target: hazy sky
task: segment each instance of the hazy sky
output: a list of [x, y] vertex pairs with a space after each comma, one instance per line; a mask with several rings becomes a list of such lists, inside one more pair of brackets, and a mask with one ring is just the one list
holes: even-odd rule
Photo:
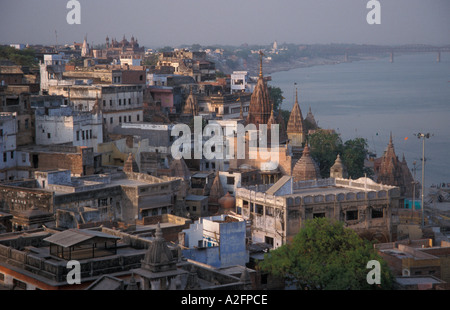
[[207, 0], [78, 0], [81, 5], [81, 25], [69, 25], [65, 19], [69, 11], [66, 7], [68, 0], [0, 0], [0, 43], [56, 44], [55, 29], [59, 44], [82, 42], [84, 35], [88, 34], [88, 43], [103, 44], [107, 35], [120, 41], [125, 34], [128, 40], [132, 35], [138, 38], [140, 44], [149, 47], [174, 46], [197, 43], [202, 45], [215, 44], [239, 45], [243, 43], [254, 44], [269, 44], [275, 40], [279, 43], [346, 43], [369, 44], [450, 44], [450, 0], [381, 0], [381, 25], [369, 25], [366, 21], [366, 16], [369, 11], [366, 7], [368, 0]]

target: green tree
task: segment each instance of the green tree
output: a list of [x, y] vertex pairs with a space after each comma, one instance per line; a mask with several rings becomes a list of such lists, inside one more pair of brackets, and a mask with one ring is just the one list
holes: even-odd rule
[[268, 86], [269, 94], [270, 97], [273, 104], [273, 108], [276, 112], [281, 105], [284, 97], [283, 96], [283, 92], [281, 89], [281, 88], [273, 86]]
[[[287, 285], [294, 285], [299, 289], [348, 290], [377, 289], [391, 289], [393, 277], [387, 264], [378, 254], [369, 241], [360, 238], [353, 230], [344, 227], [343, 223], [325, 218], [316, 218], [305, 222], [305, 227], [296, 235], [291, 243], [282, 246], [266, 254], [263, 261], [257, 262], [260, 269], [277, 277], [285, 279]], [[380, 264], [380, 284], [368, 284], [367, 276], [371, 269], [367, 269], [367, 263], [372, 260], [377, 260]]]
[[20, 66], [38, 67], [38, 62], [35, 56], [35, 52], [32, 48], [27, 48], [22, 50], [18, 50], [13, 47], [7, 46], [3, 45], [5, 46], [0, 46], [0, 59], [7, 59], [11, 61]]
[[330, 167], [334, 164], [338, 154], [342, 153], [343, 146], [341, 139], [337, 133], [325, 130], [318, 130], [312, 134], [308, 136], [308, 140], [311, 150], [311, 155], [318, 164], [320, 169], [320, 173], [323, 178], [329, 177], [330, 173]]
[[373, 170], [364, 167], [364, 162], [368, 154], [367, 144], [367, 140], [363, 138], [354, 138], [356, 139], [349, 140], [344, 143], [342, 157], [350, 178], [355, 179], [362, 177], [366, 174], [369, 177], [373, 175]]

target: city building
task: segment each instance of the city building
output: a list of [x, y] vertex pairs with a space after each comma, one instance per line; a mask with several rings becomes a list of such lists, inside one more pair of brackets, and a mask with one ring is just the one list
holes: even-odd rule
[[[53, 169], [44, 171], [34, 171], [34, 178], [0, 185], [0, 201], [4, 201], [1, 207], [2, 212], [25, 212], [34, 207], [46, 213], [56, 214], [58, 209], [73, 212], [72, 217], [78, 217], [78, 222], [84, 224], [89, 222], [108, 221], [120, 221], [126, 223], [132, 223], [136, 220], [148, 216], [175, 213], [179, 207], [179, 200], [183, 200], [185, 195], [181, 192], [181, 182], [179, 178], [157, 178], [149, 175], [132, 172], [119, 172], [111, 174], [99, 174], [81, 177], [73, 177], [70, 170], [57, 170]], [[66, 222], [75, 222], [70, 217]]]
[[160, 52], [156, 68], [160, 70], [165, 67], [171, 70], [168, 72], [178, 75], [183, 75], [192, 77], [196, 83], [197, 82], [212, 81], [216, 79], [216, 71], [214, 62], [206, 60], [206, 52], [191, 52], [183, 49], [170, 52]]
[[74, 146], [80, 146], [91, 147], [96, 153], [98, 145], [103, 142], [103, 136], [102, 115], [97, 114], [93, 114], [89, 112], [75, 111], [70, 107], [64, 106], [65, 107], [47, 108], [38, 108], [35, 115], [36, 133], [36, 145], [64, 144], [68, 143]]
[[50, 85], [58, 85], [63, 79], [63, 74], [65, 70], [65, 67], [68, 62], [64, 54], [48, 54], [43, 56], [43, 61], [39, 63], [40, 69], [40, 88], [42, 92], [49, 92]]
[[180, 238], [183, 256], [189, 259], [209, 265], [217, 268], [238, 265], [244, 266], [248, 261], [248, 252], [246, 246], [246, 222], [239, 218], [228, 215], [218, 215], [220, 216], [204, 217], [193, 223], [189, 229], [185, 229], [180, 234]]
[[256, 83], [253, 79], [249, 76], [248, 71], [235, 71], [231, 74], [230, 83], [231, 93], [240, 92], [252, 93], [254, 90]]
[[17, 121], [16, 119], [17, 113], [7, 112], [0, 112], [0, 137], [1, 141], [0, 146], [0, 180], [3, 181], [7, 180], [11, 180], [17, 177], [16, 171], [17, 161], [17, 145], [16, 141], [17, 133]]
[[50, 93], [67, 97], [69, 101], [68, 105], [72, 106], [74, 110], [83, 111], [93, 111], [94, 107], [102, 113], [104, 127], [107, 133], [112, 133], [113, 129], [123, 123], [139, 123], [143, 121], [143, 101], [144, 85], [127, 85], [122, 84], [118, 85], [86, 85], [56, 86], [50, 87]]
[[384, 242], [392, 240], [396, 230], [396, 222], [392, 215], [392, 211], [399, 207], [399, 188], [378, 184], [367, 178], [362, 178], [357, 180], [339, 179], [321, 179], [296, 182], [292, 176], [283, 176], [277, 183], [271, 184], [250, 186], [246, 188], [236, 188], [236, 212], [246, 220], [251, 221], [251, 237], [253, 243], [266, 243], [276, 248], [291, 241], [303, 226], [305, 221], [317, 217], [326, 217], [344, 222], [346, 226], [353, 229], [360, 234], [364, 234], [370, 238]]
[[[409, 239], [387, 243], [374, 244], [375, 248], [388, 265], [396, 279], [400, 284], [406, 280], [410, 280], [411, 277], [434, 277], [446, 283], [450, 283], [450, 242], [442, 240], [440, 244], [433, 245], [433, 239]], [[422, 284], [427, 284], [431, 287], [431, 283], [440, 283], [437, 281], [422, 281]]]

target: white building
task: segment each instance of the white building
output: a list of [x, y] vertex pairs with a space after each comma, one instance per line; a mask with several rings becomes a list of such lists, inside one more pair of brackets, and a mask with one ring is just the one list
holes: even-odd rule
[[35, 118], [36, 130], [36, 144], [41, 145], [46, 145], [67, 143], [71, 143], [75, 146], [81, 146], [92, 147], [96, 153], [98, 144], [103, 142], [102, 119], [100, 114], [93, 114], [89, 112], [85, 112], [73, 111], [71, 107], [63, 106], [64, 107], [41, 109], [37, 109]]
[[122, 84], [116, 85], [91, 85], [55, 86], [50, 86], [50, 94], [62, 95], [68, 98], [68, 105], [73, 107], [74, 110], [83, 111], [91, 111], [97, 103], [97, 108], [101, 110], [103, 117], [103, 122], [108, 132], [112, 132], [114, 127], [121, 125], [123, 123], [141, 123], [143, 120], [143, 94], [145, 85]]
[[234, 71], [231, 75], [230, 88], [231, 86], [231, 93], [241, 92], [245, 92], [252, 93], [256, 84], [249, 76], [247, 71]]
[[121, 55], [120, 58], [120, 63], [121, 65], [136, 66], [141, 66], [141, 57], [138, 55]]
[[0, 175], [0, 181], [8, 180], [13, 178], [14, 173], [9, 170], [15, 169], [16, 165], [16, 160], [17, 156], [16, 151], [17, 119], [17, 112], [1, 112], [0, 115]]
[[43, 62], [40, 62], [40, 81], [41, 91], [48, 91], [51, 83], [57, 85], [59, 81], [63, 80], [63, 73], [65, 70], [65, 66], [68, 61], [65, 57], [64, 53], [59, 54], [55, 54], [45, 55], [44, 56]]

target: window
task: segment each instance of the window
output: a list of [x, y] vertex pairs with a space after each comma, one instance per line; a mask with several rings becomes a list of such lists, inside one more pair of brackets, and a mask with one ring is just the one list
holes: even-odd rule
[[371, 213], [371, 215], [372, 219], [379, 218], [383, 218], [383, 209], [378, 209], [372, 208]]
[[113, 124], [113, 117], [110, 117], [110, 124]]
[[21, 121], [19, 120], [18, 119], [17, 124], [18, 129], [19, 131], [21, 126], [20, 125]]
[[358, 210], [353, 210], [351, 211], [347, 211], [346, 214], [346, 220], [348, 221], [353, 220], [357, 220], [358, 218]]
[[274, 240], [272, 237], [265, 236], [265, 243], [266, 243], [272, 246], [273, 248]]
[[128, 104], [131, 105], [131, 98], [128, 99]]
[[119, 117], [119, 123], [123, 122], [122, 121], [122, 117], [120, 115]]
[[121, 106], [122, 101], [123, 100], [119, 99], [119, 106]]
[[29, 127], [29, 119], [25, 119], [25, 129], [28, 129]]
[[82, 140], [85, 140], [85, 133], [86, 132], [82, 131]]
[[233, 177], [227, 177], [227, 184], [230, 185], [234, 185], [235, 183], [235, 178]]
[[319, 213], [313, 213], [313, 218], [323, 218], [325, 217], [325, 213], [323, 212]]
[[106, 105], [106, 100], [103, 100], [103, 107], [107, 106]]
[[89, 132], [90, 139], [92, 139], [92, 129], [90, 129]]
[[13, 279], [13, 287], [17, 287], [17, 288], [26, 290], [27, 286], [27, 284], [26, 283], [16, 279]]
[[80, 140], [80, 136], [79, 131], [76, 131], [76, 140], [79, 141]]
[[128, 120], [130, 123], [131, 121], [131, 115], [129, 115]]
[[114, 105], [113, 104], [111, 99], [110, 102], [110, 106]]
[[48, 140], [49, 139], [51, 138], [51, 134], [49, 133], [47, 133]]
[[138, 113], [137, 118], [138, 123], [140, 120], [140, 115]]
[[256, 213], [262, 215], [263, 213], [264, 207], [262, 205], [256, 204], [255, 207], [256, 205], [255, 211]]
[[7, 152], [3, 153], [3, 161], [6, 162], [7, 160], [7, 153], [5, 153]]
[[11, 151], [10, 155], [11, 159], [14, 159], [14, 151]]

